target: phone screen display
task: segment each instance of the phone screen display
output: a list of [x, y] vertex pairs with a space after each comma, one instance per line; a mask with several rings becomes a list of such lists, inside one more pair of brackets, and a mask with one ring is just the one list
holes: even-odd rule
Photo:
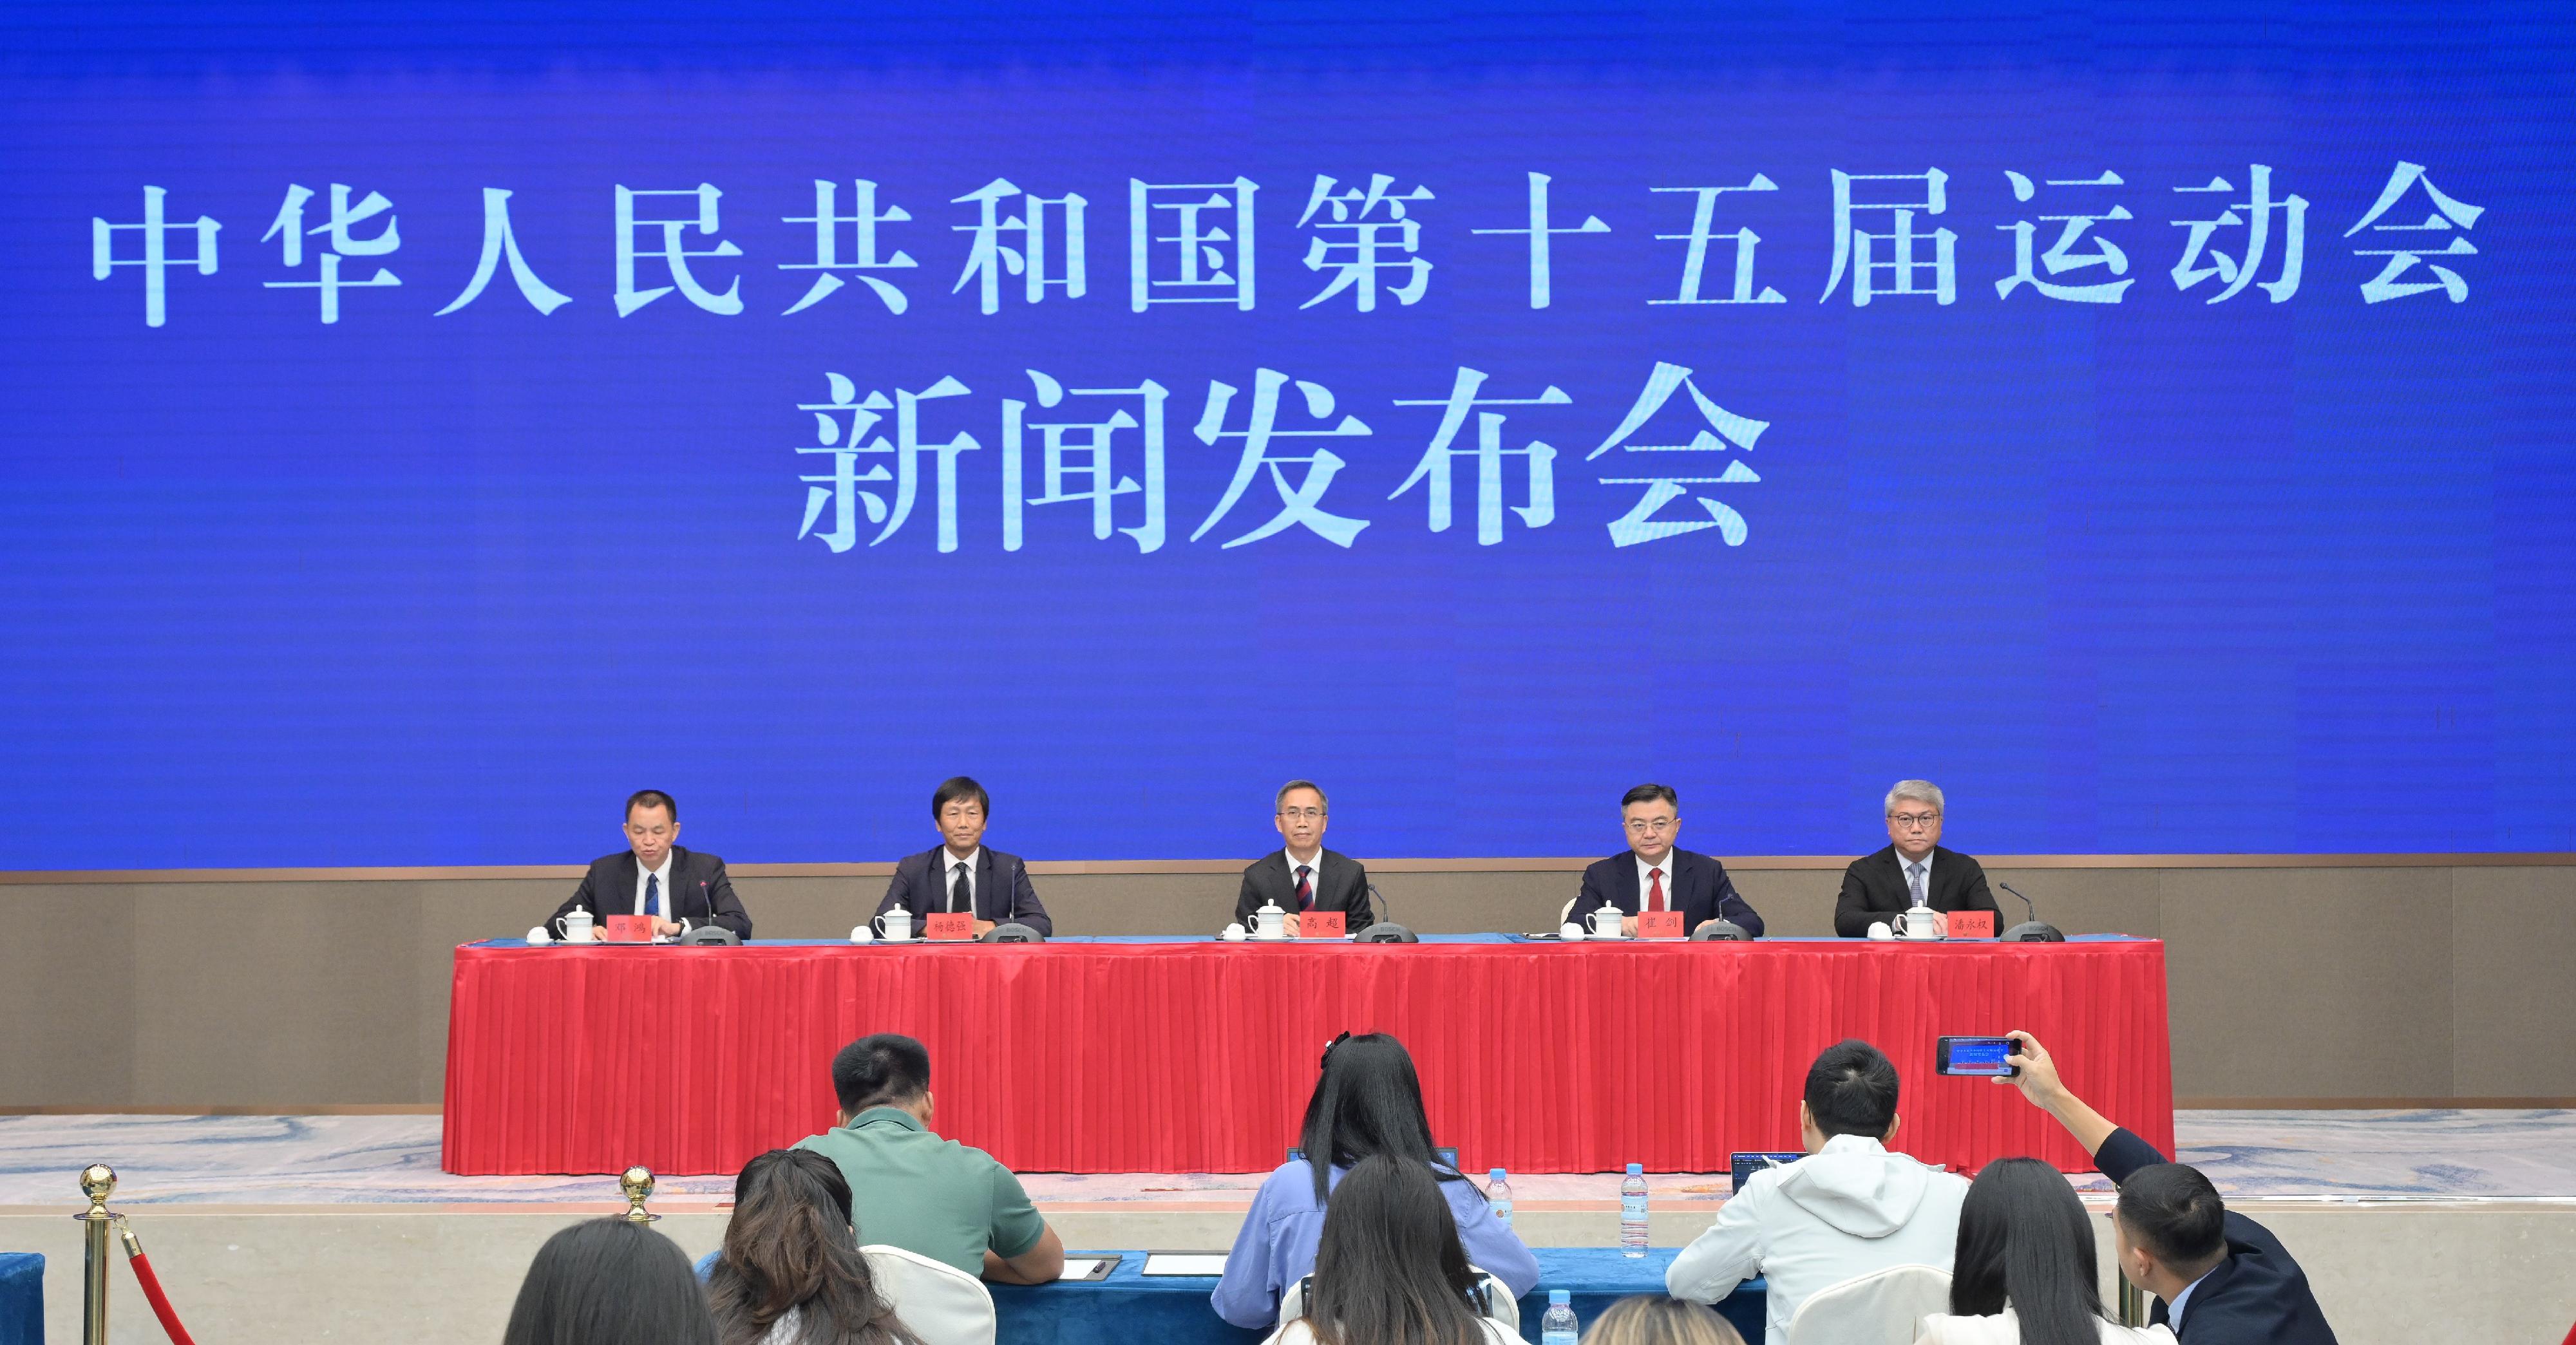
[[2015, 1042], [2009, 1037], [1961, 1037], [1940, 1038], [1940, 1072], [1947, 1075], [2009, 1077], [2017, 1072], [2008, 1062], [2007, 1058], [2015, 1049]]

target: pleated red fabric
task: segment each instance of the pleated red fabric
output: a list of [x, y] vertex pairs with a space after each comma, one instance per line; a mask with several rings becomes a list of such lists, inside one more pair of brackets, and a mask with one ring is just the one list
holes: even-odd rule
[[2090, 1157], [2008, 1086], [1932, 1073], [1935, 1037], [2028, 1029], [2052, 1049], [2070, 1086], [2108, 1116], [2172, 1153], [2172, 1094], [2163, 949], [2159, 941], [1928, 945], [1779, 941], [1651, 946], [1534, 943], [1272, 946], [1209, 943], [916, 946], [760, 945], [737, 948], [459, 948], [451, 1002], [443, 1167], [458, 1174], [611, 1173], [639, 1163], [665, 1175], [734, 1173], [749, 1157], [828, 1127], [835, 1107], [827, 1067], [839, 1047], [868, 1032], [903, 1031], [933, 1053], [937, 1130], [1022, 1171], [1087, 1172], [1264, 1172], [1283, 1161], [1328, 1038], [1343, 1030], [1395, 1033], [1417, 1060], [1435, 1133], [1470, 1169], [1721, 1172], [1731, 1151], [1795, 1149], [1803, 1073], [1817, 1051], [1847, 1036], [1868, 1039], [1892, 1056], [1904, 1080], [1896, 1149], [1962, 1170], [2020, 1154], [2087, 1171]]

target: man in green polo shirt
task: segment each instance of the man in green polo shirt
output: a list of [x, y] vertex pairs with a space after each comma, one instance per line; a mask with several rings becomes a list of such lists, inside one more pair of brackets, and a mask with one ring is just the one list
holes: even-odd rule
[[832, 1069], [841, 1125], [797, 1144], [834, 1160], [850, 1185], [860, 1243], [896, 1246], [1001, 1284], [1038, 1284], [1053, 1281], [1063, 1271], [1063, 1245], [1032, 1205], [1015, 1175], [982, 1150], [943, 1139], [929, 1129], [934, 1112], [926, 1047], [909, 1036], [887, 1033], [859, 1039], [837, 1054]]

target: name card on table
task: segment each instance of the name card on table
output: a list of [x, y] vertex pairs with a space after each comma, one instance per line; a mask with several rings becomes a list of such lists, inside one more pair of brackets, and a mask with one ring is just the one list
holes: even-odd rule
[[1947, 913], [1947, 936], [1951, 938], [1992, 938], [1996, 936], [1996, 913], [1991, 911], [1958, 911]]
[[925, 916], [924, 937], [934, 941], [960, 941], [974, 939], [973, 914], [965, 912], [933, 912]]
[[1637, 934], [1640, 939], [1680, 939], [1684, 937], [1683, 913], [1675, 910], [1641, 912], [1636, 918], [1638, 922]]
[[1298, 916], [1299, 938], [1304, 939], [1336, 939], [1345, 937], [1347, 914], [1340, 911], [1307, 911]]
[[638, 915], [608, 915], [603, 922], [603, 939], [608, 942], [631, 943], [649, 943], [653, 936], [654, 917]]

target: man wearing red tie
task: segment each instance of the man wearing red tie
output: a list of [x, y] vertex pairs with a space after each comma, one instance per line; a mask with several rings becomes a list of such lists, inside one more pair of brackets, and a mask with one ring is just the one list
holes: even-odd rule
[[1356, 933], [1373, 922], [1365, 866], [1321, 845], [1328, 822], [1328, 802], [1321, 788], [1311, 781], [1297, 780], [1284, 784], [1274, 797], [1274, 823], [1286, 845], [1248, 866], [1244, 872], [1234, 920], [1250, 929], [1256, 912], [1266, 903], [1274, 903], [1288, 914], [1289, 933], [1297, 934], [1297, 916], [1306, 911], [1346, 911], [1345, 930]]
[[1711, 857], [1675, 848], [1679, 824], [1677, 793], [1668, 786], [1648, 783], [1630, 789], [1622, 799], [1622, 816], [1630, 850], [1587, 867], [1579, 894], [1566, 919], [1581, 924], [1598, 908], [1611, 905], [1623, 913], [1623, 934], [1635, 936], [1639, 911], [1682, 911], [1685, 935], [1710, 919], [1727, 919], [1758, 938], [1765, 928], [1759, 915], [1736, 893], [1721, 864]]

